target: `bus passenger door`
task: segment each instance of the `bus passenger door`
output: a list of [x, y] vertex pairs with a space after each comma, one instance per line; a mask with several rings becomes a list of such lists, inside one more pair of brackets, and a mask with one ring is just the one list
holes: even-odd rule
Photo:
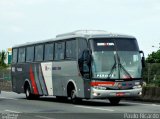
[[48, 95], [53, 95], [53, 87], [52, 74], [52, 62], [49, 62], [45, 63], [41, 63], [42, 70], [45, 83], [47, 89]]
[[79, 59], [80, 62], [79, 63], [80, 71], [84, 81], [84, 94], [85, 98], [90, 98], [90, 81], [91, 83], [90, 76], [90, 71], [91, 61], [91, 57], [89, 51], [90, 50], [84, 50], [83, 52], [81, 62]]

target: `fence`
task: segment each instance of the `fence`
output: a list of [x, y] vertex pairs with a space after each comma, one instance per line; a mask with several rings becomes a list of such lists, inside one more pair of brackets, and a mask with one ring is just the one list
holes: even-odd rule
[[11, 80], [11, 72], [9, 68], [7, 69], [0, 69], [0, 80]]
[[11, 86], [11, 72], [9, 68], [7, 69], [0, 69], [0, 90], [11, 91], [12, 87]]
[[146, 64], [146, 66], [143, 71], [143, 80], [147, 82], [147, 84], [149, 84], [155, 86], [159, 86], [160, 88], [160, 63], [150, 63]]

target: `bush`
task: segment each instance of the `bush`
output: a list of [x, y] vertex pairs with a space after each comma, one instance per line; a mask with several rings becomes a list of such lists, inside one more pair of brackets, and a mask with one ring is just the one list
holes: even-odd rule
[[145, 82], [147, 82], [148, 86], [149, 85], [159, 86], [160, 88], [160, 63], [150, 63], [149, 65], [149, 62], [143, 70], [143, 74], [142, 77]]

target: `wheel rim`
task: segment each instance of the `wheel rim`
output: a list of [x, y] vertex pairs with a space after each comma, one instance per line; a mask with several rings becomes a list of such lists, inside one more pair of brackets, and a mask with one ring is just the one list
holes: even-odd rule
[[26, 97], [29, 97], [30, 94], [28, 88], [26, 91]]
[[76, 101], [76, 92], [77, 91], [73, 90], [71, 92], [71, 99], [72, 103], [75, 103]]
[[74, 100], [76, 96], [75, 94], [75, 90], [72, 90], [71, 95], [71, 99]]

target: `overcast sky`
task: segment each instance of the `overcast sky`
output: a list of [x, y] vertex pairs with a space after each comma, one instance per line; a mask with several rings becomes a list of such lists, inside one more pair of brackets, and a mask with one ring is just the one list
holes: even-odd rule
[[152, 45], [159, 47], [160, 39], [160, 0], [0, 0], [0, 50], [9, 48], [17, 44], [23, 44], [21, 43], [31, 42], [53, 38], [58, 34], [69, 32], [81, 29], [91, 29], [104, 30], [115, 33], [119, 33], [131, 35], [135, 36], [137, 39], [141, 50], [143, 50], [147, 57], [147, 54], [158, 49], [159, 48], [152, 48]]

